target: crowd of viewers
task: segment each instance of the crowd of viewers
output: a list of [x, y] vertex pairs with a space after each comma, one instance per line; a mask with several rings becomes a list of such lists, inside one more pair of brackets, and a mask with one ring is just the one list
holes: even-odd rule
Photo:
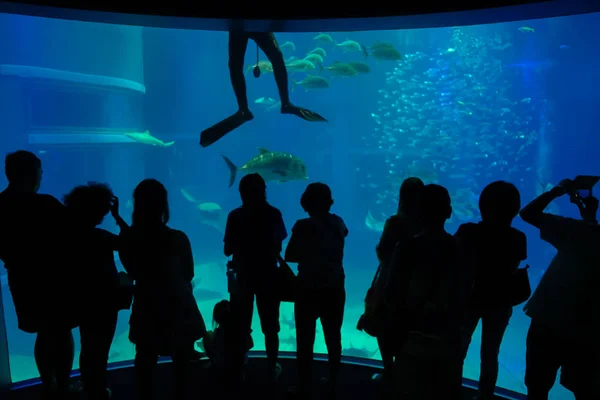
[[[42, 176], [41, 160], [31, 152], [17, 151], [6, 156], [5, 171], [9, 186], [0, 194], [0, 259], [4, 262], [20, 330], [37, 335], [34, 352], [45, 398], [64, 399], [71, 390], [70, 377], [74, 356], [73, 329], [79, 327], [81, 340], [80, 367], [83, 393], [90, 399], [108, 399], [111, 394], [107, 387], [107, 364], [119, 310], [131, 309], [129, 339], [136, 346], [135, 367], [137, 397], [143, 400], [153, 399], [153, 374], [159, 355], [172, 357], [174, 399], [186, 399], [195, 342], [201, 341], [220, 383], [239, 395], [244, 386], [248, 352], [253, 346], [251, 328], [255, 299], [267, 356], [267, 389], [274, 387], [282, 371], [278, 362], [280, 302], [293, 300], [297, 342], [297, 385], [290, 394], [298, 398], [310, 398], [313, 392], [313, 352], [317, 320], [321, 321], [328, 355], [329, 375], [320, 382], [326, 396], [335, 396], [342, 362], [342, 327], [346, 297], [343, 261], [345, 240], [349, 232], [342, 218], [330, 212], [333, 202], [331, 189], [323, 183], [309, 183], [299, 203], [309, 216], [296, 222], [283, 255], [283, 242], [288, 235], [281, 212], [267, 201], [266, 183], [259, 174], [247, 174], [239, 183], [242, 205], [229, 214], [224, 239], [224, 254], [232, 257], [228, 265], [229, 300], [218, 301], [213, 310], [213, 330], [208, 331], [193, 295], [194, 262], [190, 242], [185, 232], [170, 228], [167, 189], [153, 178], [142, 181], [133, 192], [134, 203], [131, 226], [119, 216], [119, 202], [107, 185], [92, 183], [74, 188], [61, 202], [49, 195], [38, 194]], [[515, 305], [525, 302], [521, 264], [527, 257], [527, 236], [511, 225], [516, 215], [540, 230], [541, 237], [557, 249], [557, 254], [524, 309], [532, 321], [527, 336], [525, 382], [530, 400], [546, 400], [561, 368], [561, 384], [574, 393], [577, 400], [600, 399], [599, 348], [600, 323], [598, 287], [600, 254], [596, 249], [600, 234], [596, 218], [598, 201], [593, 195], [579, 196], [571, 180], [564, 180], [522, 209], [518, 188], [504, 181], [491, 182], [482, 192], [479, 201], [481, 222], [462, 224], [453, 236], [444, 228], [453, 211], [448, 191], [440, 185], [426, 185], [418, 178], [407, 178], [401, 186], [398, 213], [387, 220], [376, 252], [380, 263], [365, 301], [365, 311], [357, 327], [377, 338], [383, 363], [382, 373], [377, 376], [381, 397], [401, 399], [461, 399], [463, 364], [477, 323], [482, 322], [481, 361], [478, 400], [492, 399], [498, 376], [498, 354]], [[543, 212], [553, 199], [567, 194], [577, 206], [583, 219], [565, 218]], [[121, 232], [117, 235], [97, 227], [110, 212]], [[113, 257], [116, 250], [126, 272], [119, 273]], [[290, 272], [288, 262], [297, 264], [297, 275]]]

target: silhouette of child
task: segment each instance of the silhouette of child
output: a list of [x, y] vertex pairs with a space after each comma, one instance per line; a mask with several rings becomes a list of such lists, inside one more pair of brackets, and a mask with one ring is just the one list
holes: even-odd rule
[[459, 240], [472, 261], [473, 269], [468, 284], [472, 285], [472, 291], [467, 303], [466, 315], [464, 327], [463, 360], [466, 356], [472, 336], [480, 320], [482, 320], [481, 365], [478, 400], [493, 399], [499, 368], [498, 359], [501, 343], [513, 312], [511, 301], [511, 277], [521, 262], [527, 258], [527, 243], [525, 234], [511, 226], [513, 219], [517, 216], [520, 209], [520, 195], [518, 189], [510, 183], [502, 181], [496, 181], [485, 187], [480, 196], [479, 205], [482, 221], [478, 223], [467, 223], [460, 226], [455, 235]]
[[[227, 349], [225, 331], [230, 324], [231, 316], [230, 302], [227, 300], [222, 300], [215, 305], [213, 311], [213, 321], [214, 331], [208, 331], [203, 339], [203, 344], [204, 350], [210, 361], [213, 366], [219, 369], [224, 369], [226, 365]], [[247, 352], [254, 347], [253, 339], [250, 334], [251, 330], [248, 334], [246, 349], [246, 356], [245, 360], [247, 361]]]

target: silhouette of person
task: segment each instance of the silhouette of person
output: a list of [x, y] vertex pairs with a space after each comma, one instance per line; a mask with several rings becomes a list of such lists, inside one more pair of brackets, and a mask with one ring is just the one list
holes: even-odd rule
[[242, 202], [242, 206], [231, 211], [228, 216], [224, 238], [224, 253], [227, 257], [232, 256], [232, 265], [237, 275], [237, 280], [240, 290], [231, 296], [231, 313], [237, 326], [229, 330], [227, 343], [233, 344], [233, 348], [229, 351], [231, 370], [230, 378], [238, 381], [243, 378], [243, 368], [247, 335], [251, 328], [255, 298], [266, 348], [268, 381], [273, 383], [278, 379], [281, 369], [277, 363], [279, 348], [279, 333], [280, 329], [279, 318], [280, 300], [276, 289], [272, 283], [276, 278], [277, 258], [282, 249], [282, 242], [287, 236], [286, 228], [280, 211], [268, 203], [266, 195], [266, 183], [259, 174], [248, 174], [242, 178], [239, 184], [239, 190]]
[[297, 339], [297, 358], [300, 396], [310, 397], [311, 389], [313, 354], [317, 319], [321, 320], [328, 354], [329, 372], [329, 379], [325, 381], [330, 392], [334, 393], [341, 365], [342, 349], [342, 341], [341, 332], [346, 298], [343, 262], [345, 239], [348, 234], [348, 230], [342, 218], [330, 212], [333, 201], [330, 188], [324, 183], [310, 183], [301, 197], [301, 205], [310, 218], [300, 219], [295, 223], [285, 254], [285, 261], [298, 263], [298, 290], [294, 309]]
[[110, 349], [116, 329], [119, 308], [116, 295], [119, 283], [119, 275], [114, 259], [114, 251], [118, 250], [118, 236], [97, 227], [109, 212], [115, 199], [112, 190], [104, 184], [90, 183], [91, 184], [76, 187], [64, 197], [63, 201], [73, 223], [72, 227], [76, 235], [74, 252], [79, 266], [82, 270], [82, 298], [77, 300], [83, 304], [83, 310], [80, 326], [81, 347], [80, 358], [80, 368], [84, 392], [89, 400], [110, 398], [110, 391], [107, 387], [107, 367]]
[[459, 360], [464, 295], [462, 284], [463, 257], [458, 240], [444, 230], [445, 221], [450, 218], [452, 210], [449, 192], [440, 185], [425, 185], [421, 192], [419, 213], [422, 224], [422, 232], [412, 238], [398, 242], [392, 257], [392, 264], [385, 295], [391, 318], [395, 323], [404, 325], [407, 333], [397, 348], [395, 355], [395, 395], [404, 399], [459, 399], [461, 386]]
[[[425, 184], [417, 177], [411, 177], [404, 180], [400, 188], [398, 210], [397, 214], [391, 217], [386, 221], [381, 238], [376, 248], [377, 256], [381, 266], [380, 274], [374, 288], [374, 300], [379, 304], [375, 307], [380, 307], [380, 315], [385, 315], [385, 310], [382, 293], [389, 270], [389, 263], [396, 245], [399, 241], [411, 238], [422, 230], [418, 212], [420, 193]], [[393, 339], [393, 344], [397, 345], [401, 340], [402, 332], [398, 331], [399, 326], [388, 326], [384, 324], [377, 339], [384, 368], [382, 375], [378, 375], [375, 379], [379, 380], [383, 379], [384, 387], [388, 390], [393, 377], [394, 351], [390, 346], [386, 346], [385, 337], [387, 332]]]
[[191, 283], [194, 277], [194, 262], [190, 243], [186, 233], [168, 227], [169, 211], [167, 191], [161, 183], [153, 179], [148, 179], [141, 182], [133, 192], [134, 204], [131, 228], [121, 232], [120, 237], [119, 256], [125, 269], [135, 283], [134, 298], [130, 322], [129, 339], [136, 345], [135, 369], [138, 398], [145, 400], [153, 398], [153, 373], [159, 356], [169, 356], [173, 359], [174, 399], [181, 399], [185, 398], [190, 366], [190, 349], [196, 341], [203, 337], [206, 332], [203, 320], [193, 295]]
[[72, 302], [78, 284], [71, 258], [70, 224], [63, 205], [51, 195], [38, 194], [42, 176], [42, 164], [40, 159], [31, 152], [21, 150], [7, 155], [5, 161], [5, 171], [9, 186], [0, 194], [0, 256], [8, 272], [8, 281], [20, 329], [25, 332], [37, 334], [34, 353], [45, 397], [50, 397], [55, 380], [57, 398], [64, 399], [69, 391], [69, 379], [73, 363], [74, 351], [72, 329], [78, 325], [77, 317], [79, 313], [76, 302]]
[[464, 332], [463, 363], [467, 353], [471, 339], [479, 321], [482, 320], [481, 365], [478, 399], [483, 400], [493, 399], [499, 369], [498, 358], [503, 337], [513, 312], [511, 301], [511, 278], [521, 262], [527, 258], [527, 243], [525, 234], [511, 226], [513, 220], [518, 214], [521, 206], [519, 190], [512, 184], [502, 181], [496, 181], [485, 187], [480, 196], [479, 205], [482, 221], [478, 223], [467, 223], [460, 226], [455, 234], [462, 244], [466, 254], [469, 254], [473, 262], [474, 270], [469, 283], [473, 285], [472, 293], [468, 300]]
[[[246, 90], [246, 83], [244, 75], [244, 60], [248, 42], [252, 38], [271, 62], [281, 102], [281, 113], [295, 115], [305, 120], [313, 122], [319, 121], [326, 122], [325, 118], [312, 111], [293, 105], [289, 98], [288, 77], [285, 63], [274, 34], [270, 32], [229, 32], [229, 65], [230, 77], [238, 105], [238, 111], [226, 119], [207, 129], [201, 133], [200, 142], [201, 147], [207, 147], [220, 139], [228, 133], [254, 118], [249, 109]], [[261, 73], [258, 65], [257, 65], [257, 72]]]
[[[203, 340], [203, 344], [206, 354], [211, 362], [212, 366], [221, 371], [224, 371], [226, 367], [226, 354], [227, 348], [225, 331], [231, 328], [232, 324], [232, 319], [231, 306], [230, 302], [226, 300], [222, 300], [215, 305], [213, 309], [213, 322], [214, 330], [207, 333]], [[246, 345], [245, 349], [247, 353], [254, 345], [250, 332], [248, 332]]]
[[[584, 198], [578, 194], [571, 180], [565, 179], [549, 191], [543, 193], [522, 209], [520, 214], [523, 220], [539, 229], [541, 238], [556, 248], [557, 252], [529, 301], [525, 304], [524, 311], [532, 319], [527, 336], [526, 365], [525, 382], [530, 400], [548, 400], [548, 395], [556, 380], [557, 372], [561, 369], [560, 384], [574, 393], [576, 400], [599, 399], [600, 395], [598, 384], [600, 351], [600, 302], [597, 294], [600, 275], [598, 245], [600, 241], [600, 228], [597, 222], [598, 199], [590, 194]], [[578, 206], [582, 219], [567, 218], [543, 212], [553, 200], [569, 193], [572, 202]]]

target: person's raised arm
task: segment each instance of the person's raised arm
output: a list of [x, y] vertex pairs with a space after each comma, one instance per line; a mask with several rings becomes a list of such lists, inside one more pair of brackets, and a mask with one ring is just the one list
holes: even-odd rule
[[121, 231], [126, 230], [130, 227], [129, 226], [123, 219], [120, 215], [119, 212], [119, 201], [118, 197], [114, 196], [111, 200], [111, 205], [110, 212], [116, 223], [119, 227]]
[[550, 204], [555, 199], [567, 193], [568, 186], [571, 181], [567, 179], [562, 181], [556, 186], [549, 191], [541, 194], [533, 200], [520, 211], [520, 215], [523, 220], [539, 229], [541, 226], [545, 215], [544, 211]]

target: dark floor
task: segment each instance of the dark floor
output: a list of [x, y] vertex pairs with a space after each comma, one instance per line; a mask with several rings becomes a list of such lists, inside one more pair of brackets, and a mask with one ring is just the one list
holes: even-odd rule
[[[276, 392], [269, 395], [268, 387], [265, 383], [266, 373], [264, 369], [265, 363], [264, 358], [252, 358], [249, 362], [247, 380], [248, 384], [243, 393], [244, 399], [280, 399], [285, 400], [290, 397], [287, 392], [294, 385], [295, 377], [295, 363], [293, 359], [284, 359], [280, 360], [283, 370], [281, 377], [276, 386]], [[343, 367], [341, 379], [336, 398], [345, 400], [360, 399], [377, 399], [377, 389], [375, 383], [371, 380], [372, 376], [381, 370], [375, 367], [345, 363]], [[210, 372], [207, 361], [198, 361], [194, 366], [191, 399], [209, 398], [218, 399], [223, 399], [221, 390], [214, 382], [214, 378]], [[121, 368], [110, 371], [109, 377], [113, 400], [134, 400], [135, 396], [133, 368]], [[155, 378], [156, 400], [172, 398], [170, 390], [171, 375], [170, 362], [159, 364]], [[7, 400], [28, 400], [37, 398], [38, 388], [33, 386], [14, 390], [10, 392]], [[327, 375], [326, 362], [315, 362], [315, 377]], [[475, 393], [471, 388], [463, 387], [463, 399], [472, 399]], [[314, 399], [322, 399], [326, 397], [319, 394], [319, 386], [315, 385]], [[234, 398], [242, 400], [238, 392]], [[81, 396], [73, 396], [76, 400]], [[511, 398], [516, 399], [521, 396]]]

